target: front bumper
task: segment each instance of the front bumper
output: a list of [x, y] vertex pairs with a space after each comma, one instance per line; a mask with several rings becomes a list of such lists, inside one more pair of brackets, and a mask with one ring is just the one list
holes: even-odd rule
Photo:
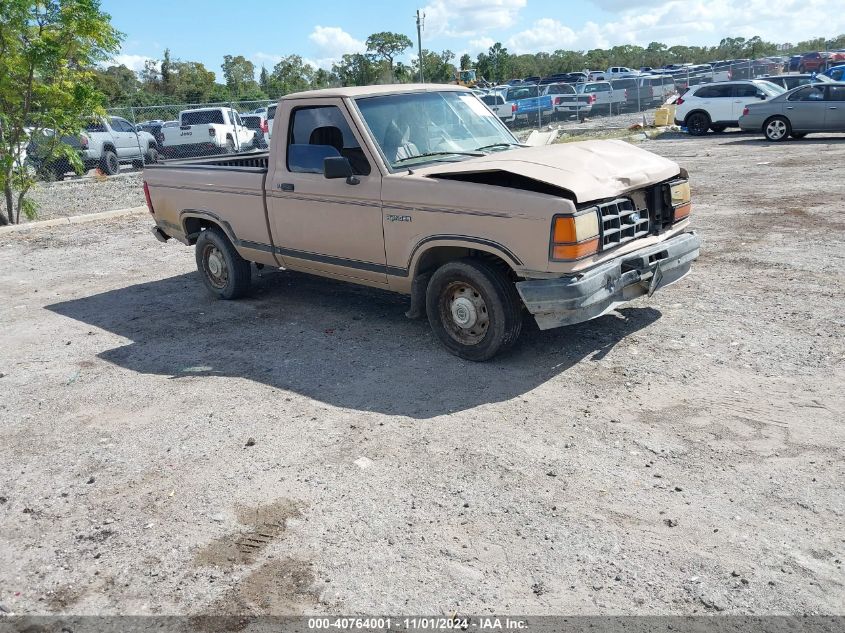
[[685, 276], [689, 272], [692, 262], [699, 257], [700, 239], [696, 233], [691, 231], [678, 235], [658, 244], [632, 252], [573, 276], [551, 279], [522, 281], [515, 285], [526, 307], [534, 316], [539, 328], [543, 330], [582, 322], [598, 317], [635, 298], [649, 293], [654, 276], [658, 275], [652, 291], [665, 287]]

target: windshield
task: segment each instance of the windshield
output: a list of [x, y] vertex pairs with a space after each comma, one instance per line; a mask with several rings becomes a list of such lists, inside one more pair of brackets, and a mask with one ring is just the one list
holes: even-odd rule
[[783, 93], [787, 90], [781, 86], [768, 81], [759, 81], [755, 82], [758, 87], [769, 96], [773, 97]]
[[468, 155], [474, 156], [519, 145], [517, 141], [499, 119], [472, 93], [445, 91], [359, 98], [356, 102], [364, 120], [391, 169], [404, 168], [429, 162], [461, 160]]

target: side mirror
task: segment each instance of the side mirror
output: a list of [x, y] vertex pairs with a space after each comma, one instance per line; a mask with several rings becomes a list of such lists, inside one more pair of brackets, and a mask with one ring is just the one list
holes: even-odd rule
[[346, 157], [338, 156], [326, 157], [324, 160], [324, 176], [328, 179], [334, 179], [345, 178], [347, 184], [356, 185], [360, 183], [359, 179], [353, 175], [352, 167], [349, 161]]
[[766, 94], [762, 93], [758, 93], [758, 98], [762, 100], [764, 100], [767, 98]]

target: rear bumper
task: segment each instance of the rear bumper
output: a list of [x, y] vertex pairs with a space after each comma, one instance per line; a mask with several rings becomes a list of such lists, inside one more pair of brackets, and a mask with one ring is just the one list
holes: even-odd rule
[[689, 272], [692, 262], [699, 257], [700, 239], [695, 232], [686, 232], [658, 244], [630, 253], [574, 276], [553, 279], [521, 281], [515, 285], [527, 309], [533, 314], [540, 329], [548, 329], [582, 322], [601, 316], [621, 304], [648, 293], [655, 275], [659, 275], [652, 289], [657, 290], [677, 281]]
[[572, 104], [564, 104], [562, 105], [555, 106], [555, 112], [560, 113], [582, 115], [589, 114], [593, 108], [593, 104], [584, 104], [580, 105]]

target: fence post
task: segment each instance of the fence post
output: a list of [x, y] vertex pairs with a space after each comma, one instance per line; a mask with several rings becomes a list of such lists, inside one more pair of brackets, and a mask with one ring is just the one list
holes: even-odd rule
[[146, 158], [141, 146], [140, 136], [137, 129], [137, 125], [135, 115], [135, 111], [134, 107], [130, 107], [130, 119], [133, 126], [133, 131], [134, 131], [139, 152], [142, 168], [146, 166]]

